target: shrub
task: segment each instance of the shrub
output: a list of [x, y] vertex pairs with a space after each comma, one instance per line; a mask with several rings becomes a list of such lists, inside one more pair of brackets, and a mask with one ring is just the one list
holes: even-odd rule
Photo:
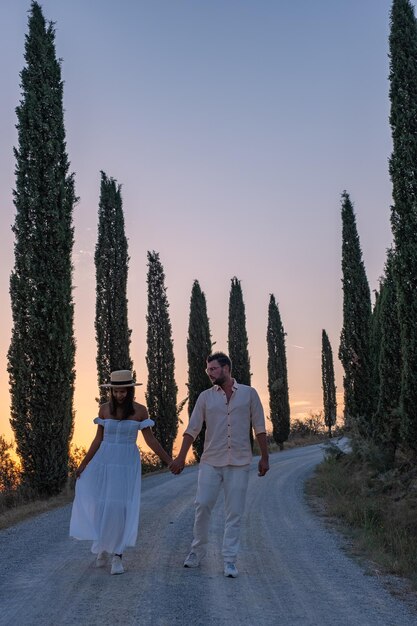
[[10, 457], [10, 453], [13, 449], [13, 444], [7, 442], [5, 438], [0, 434], [0, 504], [5, 507], [8, 507], [12, 505], [16, 491], [20, 483], [21, 472], [18, 463]]

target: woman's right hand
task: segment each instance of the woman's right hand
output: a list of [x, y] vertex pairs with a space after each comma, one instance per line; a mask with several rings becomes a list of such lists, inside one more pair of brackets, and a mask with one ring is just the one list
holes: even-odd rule
[[174, 475], [177, 475], [181, 473], [184, 468], [185, 464], [185, 461], [179, 456], [171, 462], [169, 466], [169, 468]]

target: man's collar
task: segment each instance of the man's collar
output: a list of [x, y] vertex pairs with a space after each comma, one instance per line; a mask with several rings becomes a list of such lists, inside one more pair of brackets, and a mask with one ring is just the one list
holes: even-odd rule
[[[233, 382], [232, 389], [235, 390], [237, 389], [239, 385], [235, 379], [233, 379]], [[220, 391], [219, 390], [223, 391], [222, 387], [220, 385], [214, 384], [213, 387], [216, 391]]]

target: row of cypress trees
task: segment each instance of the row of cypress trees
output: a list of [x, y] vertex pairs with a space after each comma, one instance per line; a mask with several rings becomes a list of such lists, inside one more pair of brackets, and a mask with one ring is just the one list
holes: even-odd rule
[[[15, 263], [10, 282], [13, 322], [12, 338], [8, 355], [8, 367], [12, 400], [11, 419], [26, 485], [41, 495], [57, 494], [66, 482], [70, 441], [73, 429], [73, 405], [75, 345], [73, 333], [72, 266], [73, 228], [73, 209], [77, 200], [66, 151], [61, 66], [56, 57], [54, 25], [46, 23], [39, 3], [32, 1], [25, 47], [25, 66], [21, 74], [22, 100], [17, 108], [18, 147], [15, 151], [16, 162], [15, 219]], [[98, 383], [106, 382], [112, 369], [133, 369], [130, 353], [131, 330], [128, 325], [127, 277], [129, 260], [120, 186], [114, 179], [101, 172], [97, 243], [95, 251], [96, 283], [96, 308], [95, 323]], [[156, 418], [156, 435], [170, 453], [178, 430], [179, 414], [185, 401], [177, 405], [177, 388], [174, 376], [175, 364], [163, 266], [156, 252], [148, 252], [147, 368], [149, 373], [146, 400], [151, 417]], [[276, 299], [271, 294], [268, 313], [267, 341], [268, 349], [268, 386], [274, 439], [282, 446], [289, 434], [290, 416], [284, 330]], [[190, 414], [199, 393], [211, 384], [205, 373], [205, 358], [213, 350], [205, 297], [196, 279], [192, 288], [187, 346], [188, 362], [188, 410]], [[240, 282], [235, 276], [230, 283], [228, 350], [233, 363], [233, 374], [239, 382], [250, 385], [251, 378], [245, 310]], [[204, 431], [194, 444], [195, 457], [200, 458], [204, 439]], [[99, 401], [104, 402], [107, 394], [101, 391]]]
[[394, 148], [388, 165], [393, 187], [393, 203], [391, 210], [393, 245], [387, 252], [387, 258], [373, 310], [361, 252], [352, 204], [346, 191], [342, 196], [343, 245], [342, 254], [344, 309], [343, 326], [339, 355], [344, 367], [345, 416], [352, 427], [354, 443], [358, 449], [377, 451], [380, 463], [386, 467], [392, 466], [398, 446], [406, 447], [415, 456], [417, 449], [417, 98], [417, 22], [414, 9], [409, 0], [393, 0], [390, 18], [390, 121]]
[[[8, 367], [12, 400], [11, 419], [25, 484], [41, 496], [59, 493], [67, 480], [69, 449], [73, 428], [73, 396], [75, 376], [75, 342], [73, 334], [72, 263], [73, 234], [72, 215], [77, 198], [66, 152], [61, 67], [55, 53], [55, 32], [52, 24], [47, 24], [38, 3], [34, 1], [31, 6], [29, 29], [25, 44], [25, 66], [21, 74], [22, 100], [17, 108], [18, 147], [15, 151], [16, 162], [15, 219], [15, 263], [10, 282], [13, 322], [12, 337], [8, 355]], [[129, 259], [120, 185], [101, 171], [97, 242], [95, 252], [96, 282], [96, 304], [95, 327], [97, 347], [97, 371], [99, 384], [107, 380], [113, 369], [134, 369], [130, 353], [131, 331], [128, 325], [127, 281]], [[146, 400], [151, 418], [155, 418], [157, 437], [170, 453], [178, 431], [179, 416], [185, 401], [177, 404], [177, 387], [174, 376], [175, 364], [164, 271], [157, 252], [148, 252], [147, 364], [148, 372]], [[209, 383], [204, 371], [206, 358], [212, 346], [204, 294], [195, 280], [192, 292], [187, 346], [189, 367], [189, 412], [193, 407], [197, 396]], [[250, 385], [250, 370], [244, 306], [240, 282], [233, 278], [230, 298], [229, 351], [235, 364], [234, 373], [239, 380]], [[204, 434], [194, 443], [197, 459], [201, 454]], [[103, 402], [107, 397], [104, 391], [98, 401]]]
[[[205, 294], [201, 290], [198, 280], [194, 281], [191, 294], [187, 346], [188, 368], [188, 397], [177, 406], [177, 386], [175, 382], [175, 364], [169, 308], [165, 284], [165, 273], [157, 252], [148, 252], [148, 266], [147, 349], [146, 360], [148, 372], [146, 399], [149, 414], [155, 421], [155, 433], [170, 454], [178, 431], [179, 414], [188, 399], [188, 413], [191, 414], [199, 394], [212, 385], [205, 372], [207, 356], [213, 351]], [[120, 188], [114, 179], [108, 178], [102, 171], [98, 235], [95, 258], [96, 270], [96, 326], [98, 383], [108, 380], [111, 371], [115, 369], [132, 369], [132, 364], [129, 353], [130, 335], [127, 320], [127, 298], [126, 294], [128, 258]], [[273, 437], [281, 446], [288, 438], [290, 427], [290, 414], [285, 341], [285, 334], [275, 298], [271, 294], [269, 303], [267, 338], [268, 348], [268, 385], [270, 400], [270, 416], [273, 426]], [[234, 276], [231, 281], [228, 324], [228, 352], [233, 364], [233, 376], [242, 384], [251, 385], [250, 362], [244, 300], [240, 281]], [[204, 428], [193, 444], [194, 454], [198, 460], [202, 453], [204, 442]], [[106, 391], [100, 399], [103, 403], [107, 396]], [[250, 435], [253, 443], [252, 429]]]
[[[288, 438], [290, 427], [290, 414], [285, 335], [277, 303], [271, 294], [269, 304], [267, 334], [268, 362], [268, 384], [270, 417], [273, 427], [273, 438], [281, 447]], [[188, 412], [190, 417], [199, 394], [212, 385], [205, 373], [206, 357], [213, 350], [205, 295], [202, 291], [199, 282], [195, 279], [191, 295], [187, 346], [188, 360]], [[229, 298], [228, 333], [228, 352], [232, 362], [233, 376], [239, 383], [251, 385], [250, 362], [246, 324], [246, 315], [241, 284], [237, 277], [232, 277]], [[197, 459], [201, 457], [204, 441], [204, 429], [192, 446]], [[250, 435], [253, 442], [253, 434], [251, 430]]]
[[[417, 450], [417, 234], [417, 114], [415, 96], [417, 92], [417, 28], [414, 10], [409, 0], [394, 0], [391, 12], [390, 57], [390, 89], [391, 109], [390, 118], [393, 140], [393, 151], [390, 161], [390, 173], [393, 185], [393, 204], [391, 217], [394, 245], [387, 253], [385, 269], [373, 311], [352, 202], [346, 190], [342, 195], [342, 246], [343, 324], [338, 355], [344, 368], [344, 394], [346, 422], [361, 439], [373, 440], [382, 448], [389, 463], [393, 462], [398, 445], [403, 442], [412, 449]], [[268, 385], [274, 438], [281, 444], [288, 438], [289, 415], [284, 333], [275, 299], [271, 296], [268, 318]], [[203, 372], [203, 361], [211, 346], [205, 298], [196, 280], [191, 297], [190, 333], [187, 345], [189, 363], [200, 363], [194, 374], [189, 370], [189, 412], [197, 396], [208, 384]], [[250, 384], [251, 379], [244, 306], [240, 282], [233, 277], [229, 305], [229, 353], [234, 364], [234, 374], [242, 383]], [[336, 417], [336, 402], [332, 353], [327, 334], [322, 330], [322, 374], [325, 421], [330, 433]], [[203, 347], [197, 356], [192, 336], [198, 337]], [[196, 456], [201, 454], [202, 438], [194, 444]], [[171, 333], [168, 319], [167, 336]], [[148, 357], [148, 368], [153, 365]]]
[[[15, 219], [15, 265], [10, 280], [13, 326], [8, 362], [12, 400], [11, 421], [26, 483], [40, 494], [57, 493], [66, 481], [69, 443], [72, 435], [75, 343], [73, 334], [72, 255], [73, 239], [72, 211], [77, 199], [66, 153], [61, 67], [55, 53], [55, 32], [52, 24], [46, 24], [39, 4], [33, 1], [25, 47], [26, 65], [21, 74], [22, 99], [17, 109], [18, 147], [15, 151], [16, 162]], [[416, 450], [417, 291], [416, 120], [417, 73], [416, 69], [417, 27], [410, 0], [394, 0], [391, 16], [391, 115], [394, 149], [390, 164], [393, 192], [392, 224], [395, 247], [388, 254], [385, 272], [373, 312], [351, 200], [346, 192], [342, 193], [344, 322], [339, 352], [344, 369], [345, 413], [362, 437], [372, 437], [386, 446], [392, 458], [399, 441], [405, 441]], [[95, 328], [96, 333], [98, 382], [104, 382], [112, 369], [132, 369], [126, 290], [129, 258], [125, 233], [120, 184], [102, 172], [101, 179], [97, 245], [95, 255], [97, 292]], [[168, 451], [172, 451], [183, 401], [178, 406], [173, 347], [163, 268], [157, 252], [148, 252], [147, 368], [149, 373], [146, 399], [151, 416], [157, 418], [156, 434]], [[268, 385], [273, 436], [280, 445], [288, 438], [290, 421], [284, 329], [275, 297], [271, 294], [268, 312]], [[205, 296], [196, 280], [192, 287], [188, 341], [188, 408], [190, 413], [199, 393], [210, 384], [204, 372], [206, 357], [212, 346]], [[230, 289], [228, 347], [236, 379], [248, 385], [251, 381], [245, 311], [240, 281], [234, 276]], [[333, 361], [327, 333], [322, 334], [322, 370], [325, 417], [330, 434], [336, 413]], [[204, 434], [193, 445], [197, 459], [201, 454]]]

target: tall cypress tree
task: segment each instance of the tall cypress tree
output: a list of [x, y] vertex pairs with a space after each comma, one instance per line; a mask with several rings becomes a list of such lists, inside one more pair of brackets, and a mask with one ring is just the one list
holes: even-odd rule
[[381, 344], [379, 354], [379, 392], [377, 410], [373, 420], [375, 439], [385, 452], [386, 459], [391, 464], [393, 463], [396, 449], [400, 440], [400, 417], [401, 377], [401, 342], [400, 323], [398, 312], [397, 284], [394, 276], [395, 256], [392, 250], [388, 252], [385, 270], [385, 276], [381, 284], [379, 299], [381, 336]]
[[342, 262], [343, 304], [343, 325], [339, 350], [339, 357], [344, 368], [344, 384], [345, 416], [347, 423], [356, 423], [360, 436], [366, 436], [370, 434], [370, 425], [372, 414], [372, 372], [370, 350], [371, 309], [370, 292], [364, 266], [352, 203], [347, 192], [342, 193]]
[[171, 454], [178, 429], [177, 390], [174, 375], [175, 365], [173, 349], [172, 332], [168, 309], [169, 305], [166, 294], [164, 270], [159, 258], [159, 254], [154, 251], [148, 253], [148, 274], [147, 278], [148, 290], [147, 335], [147, 352], [146, 359], [148, 370], [148, 377], [146, 399], [150, 416], [155, 422], [155, 433], [162, 446]]
[[[111, 371], [123, 369], [132, 369], [132, 362], [130, 356], [130, 338], [131, 332], [128, 327], [127, 294], [128, 258], [128, 247], [125, 231], [121, 192], [121, 188], [113, 178], [108, 178], [105, 173], [101, 171], [101, 181], [98, 226], [98, 238], [95, 251], [96, 281], [96, 311], [95, 324], [97, 347], [97, 360], [98, 380], [99, 384], [108, 381]], [[101, 391], [100, 396], [100, 402], [104, 401], [107, 395], [107, 391]]]
[[323, 396], [324, 418], [327, 429], [330, 437], [332, 436], [332, 428], [336, 422], [337, 409], [336, 392], [332, 348], [326, 331], [323, 328], [322, 333], [322, 380]]
[[13, 323], [12, 336], [8, 356], [11, 396], [11, 424], [15, 434], [17, 448], [22, 464], [24, 482], [41, 495], [50, 495], [60, 491], [67, 479], [69, 445], [73, 427], [73, 403], [75, 343], [73, 333], [72, 269], [71, 256], [73, 244], [72, 214], [75, 197], [73, 174], [68, 174], [69, 166], [66, 150], [63, 108], [63, 83], [61, 79], [61, 67], [55, 52], [55, 32], [52, 23], [47, 25], [38, 2], [32, 2], [25, 45], [25, 66], [21, 73], [22, 98], [17, 109], [18, 148], [14, 150], [16, 161], [16, 188], [13, 195], [16, 213], [13, 229], [15, 236], [15, 263], [10, 282]]
[[[246, 327], [246, 318], [242, 290], [240, 281], [235, 276], [231, 280], [231, 286], [229, 300], [228, 339], [228, 348], [229, 354], [232, 364], [232, 373], [237, 382], [243, 384], [250, 386], [251, 382], [250, 361], [248, 347], [248, 339]], [[254, 441], [252, 428], [250, 428], [250, 440], [252, 449]]]
[[285, 334], [280, 315], [278, 306], [272, 293], [270, 299], [268, 313], [267, 341], [268, 353], [268, 382], [270, 413], [270, 417], [273, 427], [273, 438], [282, 450], [285, 441], [287, 441], [290, 430], [290, 412], [288, 382], [287, 366], [285, 342]]
[[248, 339], [246, 327], [246, 318], [242, 290], [240, 281], [235, 277], [231, 279], [231, 285], [229, 301], [228, 346], [229, 356], [232, 362], [233, 376], [240, 383], [247, 385], [251, 385], [250, 361], [248, 349]]
[[[211, 383], [205, 371], [206, 367], [206, 358], [210, 354], [212, 345], [205, 295], [200, 288], [199, 282], [196, 279], [193, 284], [191, 296], [187, 345], [188, 367], [188, 414], [191, 415], [198, 397], [201, 392], [211, 387]], [[193, 445], [194, 455], [198, 461], [203, 453], [205, 425], [203, 429], [194, 441]]]
[[390, 162], [390, 173], [393, 185], [393, 203], [391, 221], [395, 245], [395, 271], [398, 288], [398, 302], [401, 336], [402, 362], [401, 395], [402, 427], [404, 438], [410, 447], [417, 451], [417, 97], [417, 24], [413, 6], [409, 0], [394, 0], [391, 13], [390, 50], [390, 96], [391, 104], [390, 119], [393, 141], [393, 150]]

